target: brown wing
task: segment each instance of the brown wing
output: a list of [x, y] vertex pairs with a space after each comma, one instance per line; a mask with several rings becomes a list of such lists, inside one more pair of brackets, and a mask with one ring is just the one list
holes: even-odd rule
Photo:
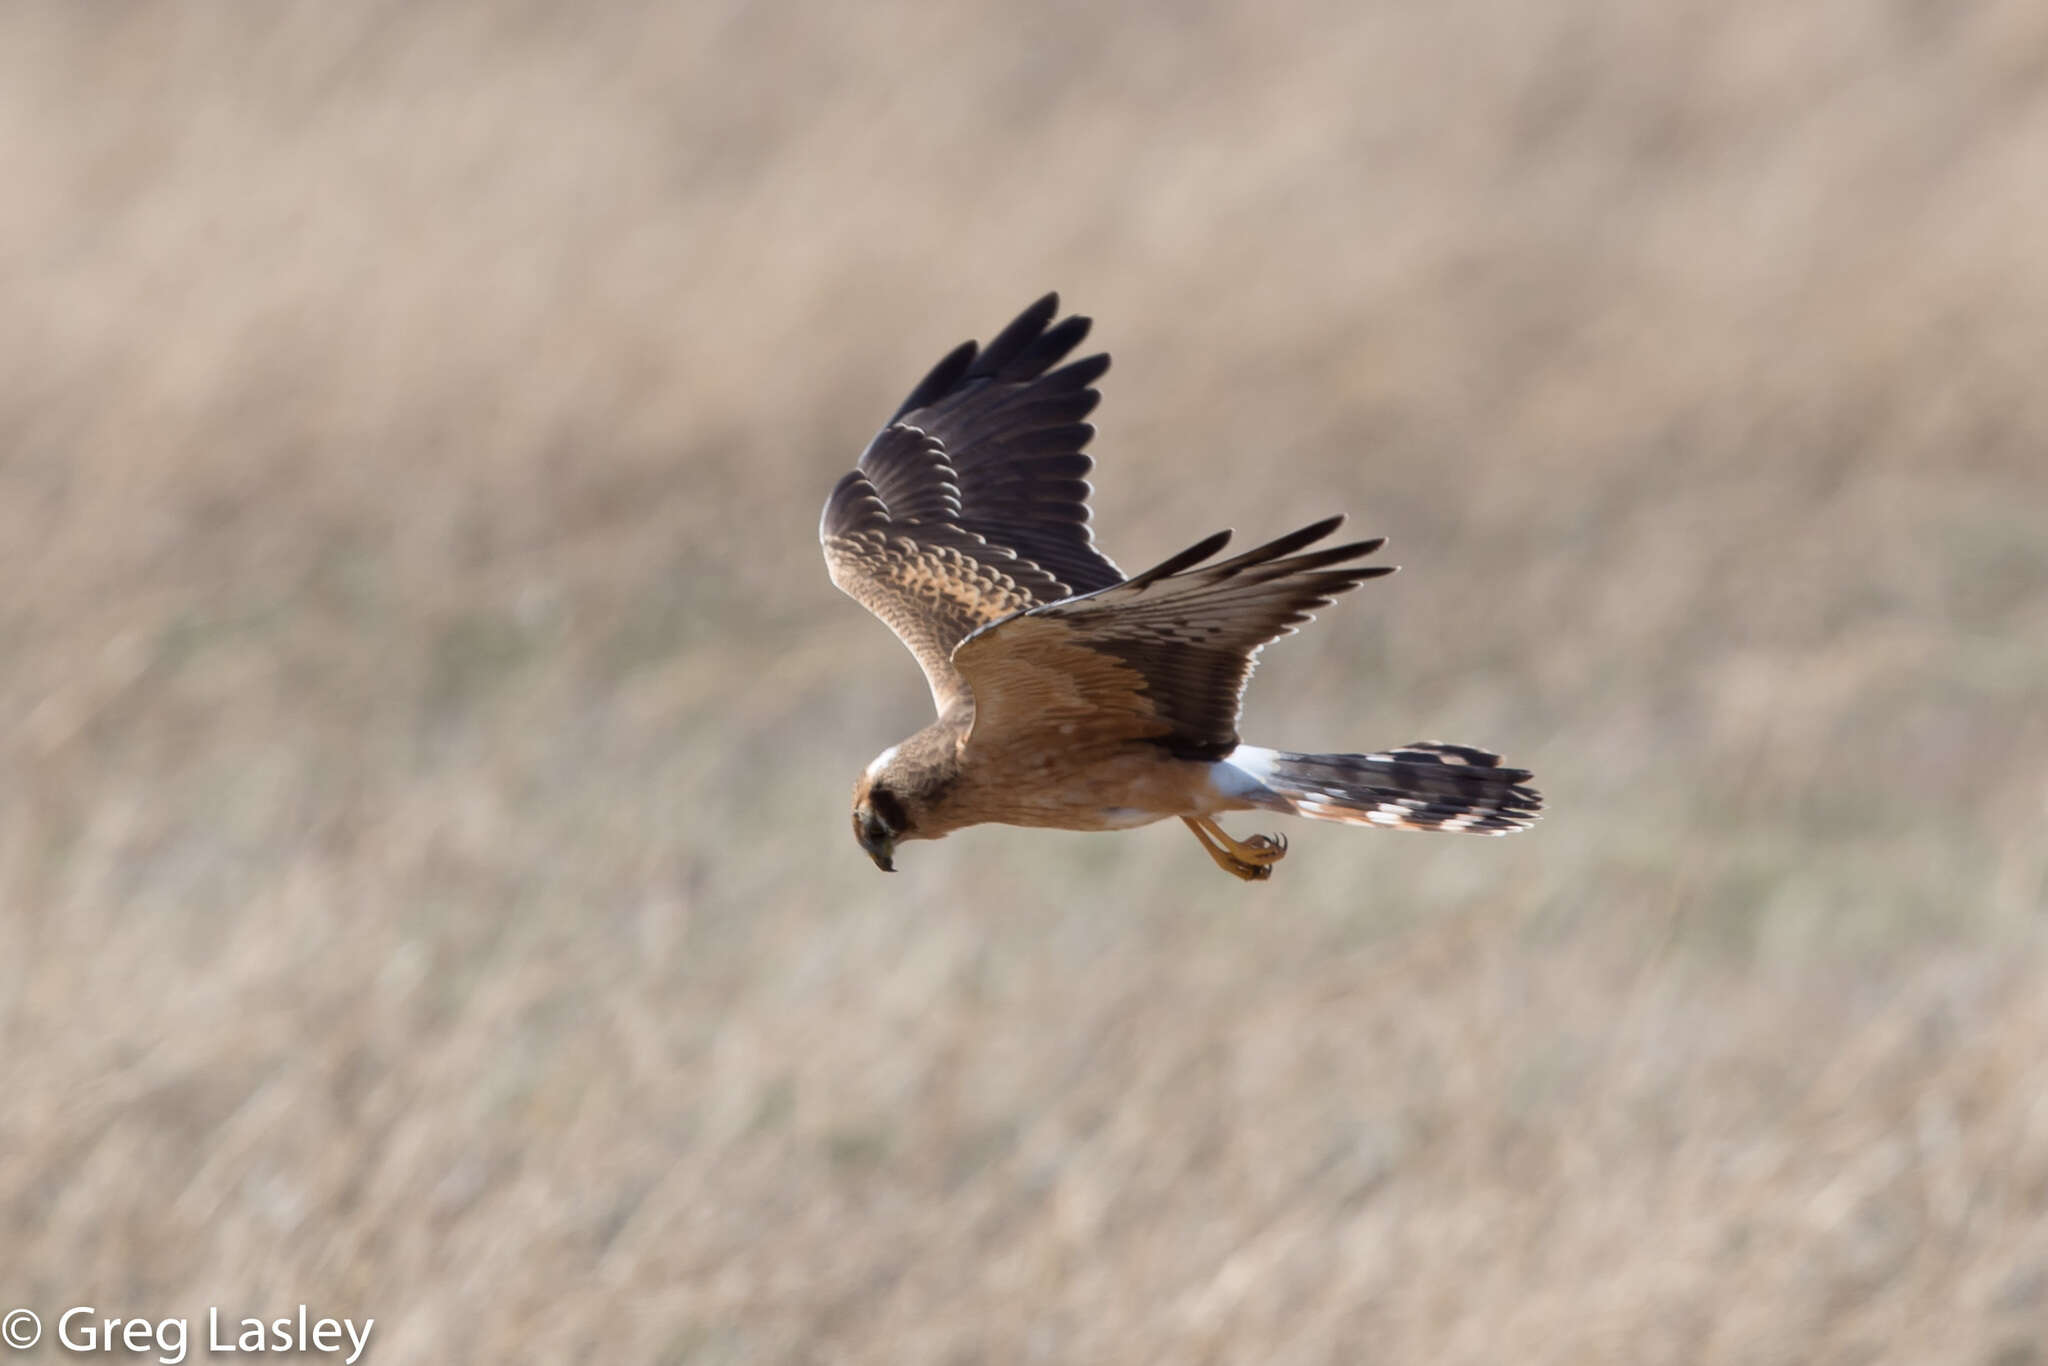
[[1238, 745], [1236, 726], [1242, 695], [1259, 648], [1311, 618], [1312, 611], [1367, 579], [1393, 572], [1393, 567], [1355, 564], [1381, 547], [1382, 538], [1297, 554], [1334, 531], [1344, 519], [1336, 516], [1231, 559], [1204, 565], [1228, 540], [1229, 532], [1217, 534], [1145, 573], [1094, 594], [1037, 607], [973, 634], [954, 651], [953, 661], [972, 688], [977, 710], [968, 745], [1025, 742], [1038, 735], [1063, 746], [1136, 739], [1154, 740], [1182, 757], [1220, 759]]
[[1090, 457], [1083, 451], [1094, 430], [1083, 420], [1100, 399], [1092, 385], [1109, 366], [1104, 354], [1055, 368], [1087, 334], [1091, 320], [1076, 315], [1054, 325], [1058, 296], [1049, 294], [1025, 311], [984, 349], [969, 341], [953, 351], [922, 380], [830, 495], [821, 520], [820, 535], [832, 580], [891, 627], [920, 661], [941, 715], [968, 697], [968, 688], [949, 659], [953, 648], [971, 632], [1019, 611], [1117, 584], [1124, 576], [1093, 544], [1088, 508]]

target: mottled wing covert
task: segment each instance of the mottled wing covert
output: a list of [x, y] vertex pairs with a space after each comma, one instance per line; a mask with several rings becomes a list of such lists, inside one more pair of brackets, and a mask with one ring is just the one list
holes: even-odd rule
[[1221, 532], [1143, 574], [1089, 595], [1040, 606], [975, 633], [952, 656], [976, 697], [975, 725], [968, 744], [1004, 743], [1050, 730], [1074, 744], [1093, 740], [1153, 739], [1185, 758], [1221, 759], [1240, 743], [1236, 727], [1243, 691], [1260, 647], [1310, 619], [1313, 611], [1367, 579], [1393, 572], [1392, 567], [1357, 564], [1385, 543], [1377, 538], [1299, 554], [1340, 526], [1342, 517], [1327, 519], [1229, 560], [1205, 564], [1229, 539]]
[[948, 355], [918, 385], [830, 495], [821, 520], [820, 535], [832, 580], [891, 627], [918, 658], [941, 714], [967, 699], [968, 687], [950, 660], [952, 649], [970, 633], [1016, 612], [1115, 584], [1123, 575], [1093, 544], [1088, 508], [1090, 457], [1083, 451], [1094, 430], [1083, 420], [1100, 399], [1092, 384], [1108, 367], [1108, 356], [1096, 355], [1053, 369], [1087, 335], [1090, 320], [1076, 315], [1054, 325], [1058, 296], [1048, 294], [1017, 318], [985, 348], [967, 342]]

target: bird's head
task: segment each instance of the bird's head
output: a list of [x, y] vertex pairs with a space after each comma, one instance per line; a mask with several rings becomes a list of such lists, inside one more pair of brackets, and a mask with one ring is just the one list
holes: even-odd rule
[[856, 841], [882, 871], [893, 871], [893, 852], [901, 841], [938, 839], [964, 824], [954, 801], [960, 726], [941, 721], [886, 750], [871, 761], [854, 786], [851, 818]]
[[853, 829], [856, 840], [881, 871], [894, 872], [893, 853], [898, 841], [913, 835], [913, 822], [903, 800], [888, 784], [885, 770], [879, 770], [879, 764], [870, 768], [856, 785], [852, 814]]

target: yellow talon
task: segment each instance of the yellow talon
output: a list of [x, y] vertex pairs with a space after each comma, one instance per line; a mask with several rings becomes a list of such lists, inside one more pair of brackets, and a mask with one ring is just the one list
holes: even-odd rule
[[1184, 822], [1193, 831], [1206, 852], [1217, 865], [1238, 878], [1248, 881], [1264, 880], [1270, 877], [1273, 867], [1287, 852], [1287, 842], [1284, 836], [1254, 835], [1243, 841], [1232, 840], [1212, 819], [1196, 817], [1183, 817]]

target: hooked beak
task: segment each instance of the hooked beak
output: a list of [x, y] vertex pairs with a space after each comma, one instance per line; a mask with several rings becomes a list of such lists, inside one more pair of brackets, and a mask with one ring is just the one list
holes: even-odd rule
[[884, 836], [871, 841], [865, 838], [861, 840], [862, 849], [867, 852], [877, 868], [885, 872], [894, 872], [893, 858], [894, 840]]

